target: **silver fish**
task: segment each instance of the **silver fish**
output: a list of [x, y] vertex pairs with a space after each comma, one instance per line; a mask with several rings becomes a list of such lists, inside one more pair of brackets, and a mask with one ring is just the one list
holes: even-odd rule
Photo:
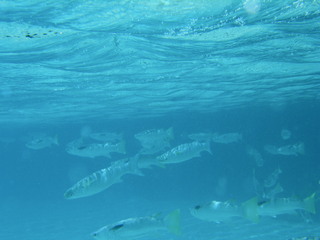
[[200, 157], [200, 153], [203, 151], [208, 151], [211, 155], [210, 143], [208, 142], [202, 142], [204, 143], [198, 142], [192, 142], [190, 143], [182, 144], [172, 149], [161, 155], [156, 158], [160, 163], [167, 164], [178, 163], [186, 161], [196, 157]]
[[205, 132], [199, 132], [201, 133], [197, 133], [189, 134], [188, 137], [189, 138], [194, 141], [202, 142], [206, 142], [210, 141], [213, 135], [211, 134], [213, 133]]
[[121, 177], [127, 174], [133, 174], [142, 175], [139, 171], [136, 158], [132, 158], [131, 160], [120, 160], [111, 164], [108, 168], [104, 168], [95, 172], [79, 181], [74, 185], [66, 191], [64, 195], [66, 199], [74, 199], [78, 198], [87, 197], [98, 193], [108, 188], [113, 184], [121, 182]]
[[272, 154], [277, 155], [295, 156], [302, 155], [306, 152], [305, 151], [304, 143], [300, 142], [295, 144], [278, 147], [271, 145], [266, 145], [264, 148], [266, 151]]
[[51, 137], [47, 136], [43, 136], [41, 137], [36, 137], [31, 140], [30, 141], [26, 143], [26, 147], [31, 148], [29, 149], [37, 150], [49, 147], [53, 145], [59, 145], [57, 136]]
[[253, 198], [240, 205], [238, 205], [229, 201], [224, 202], [216, 201], [211, 201], [210, 203], [202, 205], [198, 205], [191, 209], [190, 210], [191, 214], [195, 217], [202, 220], [207, 221], [214, 222], [218, 223], [226, 221], [236, 217], [244, 217], [253, 221], [257, 221], [258, 217], [257, 206], [257, 198]]
[[304, 154], [305, 150], [304, 143], [300, 142], [301, 143], [295, 143], [297, 144], [283, 146], [278, 148], [277, 153], [278, 151], [278, 154], [290, 156], [291, 155], [295, 156], [302, 155]]
[[122, 133], [104, 132], [94, 132], [96, 133], [92, 133], [89, 135], [92, 139], [103, 142], [109, 142], [113, 143], [122, 141], [123, 139], [123, 135]]
[[304, 210], [313, 214], [315, 214], [315, 194], [312, 194], [312, 195], [302, 200], [295, 199], [291, 198], [276, 198], [266, 202], [259, 204], [259, 208], [258, 209], [259, 215], [264, 216], [272, 216], [272, 217], [283, 214], [295, 214], [297, 209], [298, 210]]
[[240, 141], [241, 139], [242, 141], [242, 134], [235, 132], [231, 133], [221, 134], [221, 135], [217, 133], [213, 134], [211, 139], [213, 142], [227, 144]]
[[124, 142], [120, 142], [116, 144], [109, 143], [101, 144], [103, 143], [98, 143], [84, 144], [80, 142], [72, 142], [66, 147], [66, 151], [70, 154], [83, 157], [95, 158], [96, 157], [102, 156], [110, 158], [110, 153], [115, 152], [123, 154], [127, 153], [126, 152], [125, 148], [125, 144]]
[[157, 140], [172, 140], [174, 137], [173, 133], [173, 129], [172, 127], [165, 130], [163, 129], [151, 129], [143, 131], [134, 135], [134, 137], [140, 141]]
[[143, 148], [140, 153], [143, 154], [153, 154], [162, 150], [168, 147], [170, 147], [170, 142], [174, 137], [172, 128], [170, 128], [166, 130], [162, 129], [152, 129], [144, 131], [134, 135], [137, 140], [139, 140], [139, 141]]
[[180, 210], [175, 210], [163, 218], [159, 216], [152, 216], [132, 218], [126, 219], [103, 227], [91, 234], [94, 239], [101, 240], [129, 240], [152, 236], [156, 233], [160, 231], [169, 231], [177, 235], [180, 235]]

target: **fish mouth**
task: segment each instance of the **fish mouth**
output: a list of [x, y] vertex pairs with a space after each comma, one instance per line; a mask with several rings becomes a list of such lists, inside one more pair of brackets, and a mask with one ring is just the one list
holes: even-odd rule
[[67, 199], [72, 199], [74, 195], [72, 191], [68, 190], [64, 193], [64, 197]]

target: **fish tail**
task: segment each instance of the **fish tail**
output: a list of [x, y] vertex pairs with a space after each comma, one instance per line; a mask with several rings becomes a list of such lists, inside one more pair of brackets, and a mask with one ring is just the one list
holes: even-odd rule
[[303, 200], [304, 207], [304, 211], [305, 209], [306, 211], [311, 213], [314, 214], [316, 213], [315, 204], [315, 193], [313, 193], [313, 194]]
[[166, 226], [169, 230], [171, 232], [177, 235], [179, 235], [181, 234], [180, 219], [180, 209], [176, 209], [170, 213], [164, 218], [164, 222]]
[[165, 168], [166, 167], [164, 163], [163, 163], [158, 160], [154, 160], [153, 166], [154, 165], [161, 168]]
[[255, 197], [248, 200], [243, 203], [242, 204], [242, 208], [244, 217], [254, 222], [258, 222], [259, 221], [258, 208], [258, 202], [257, 197]]
[[126, 149], [126, 144], [124, 140], [122, 140], [122, 141], [118, 143], [118, 145], [117, 152], [122, 154], [126, 154], [126, 150], [125, 147]]
[[169, 140], [174, 139], [173, 127], [171, 127], [166, 130], [166, 134], [168, 135], [168, 139], [171, 139]]
[[141, 176], [145, 176], [144, 175], [140, 170], [138, 162], [138, 156], [135, 156], [129, 160], [130, 168], [130, 173]]
[[150, 163], [150, 166], [154, 166], [162, 168], [166, 168], [166, 165], [162, 162], [156, 158]]

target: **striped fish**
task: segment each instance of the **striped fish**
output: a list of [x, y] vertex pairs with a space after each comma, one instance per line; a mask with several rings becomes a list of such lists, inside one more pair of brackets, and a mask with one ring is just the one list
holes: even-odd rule
[[142, 175], [139, 170], [136, 157], [129, 160], [126, 159], [117, 161], [111, 164], [108, 168], [104, 168], [99, 170], [84, 178], [79, 181], [66, 191], [64, 195], [66, 199], [73, 199], [85, 197], [93, 195], [98, 193], [106, 189], [114, 184], [122, 181], [121, 177], [126, 174], [133, 174]]

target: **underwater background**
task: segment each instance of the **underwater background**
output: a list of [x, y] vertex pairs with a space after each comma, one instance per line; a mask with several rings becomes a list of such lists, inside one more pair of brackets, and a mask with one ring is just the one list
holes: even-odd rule
[[[90, 234], [101, 227], [130, 217], [149, 216], [160, 213], [165, 215], [175, 209], [181, 209], [181, 236], [176, 236], [168, 232], [156, 233], [144, 239], [228, 240], [233, 239], [277, 240], [320, 235], [319, 217], [320, 143], [320, 1], [314, 0], [150, 0], [130, 0], [108, 1], [97, 0], [51, 1], [5, 1], [0, 2], [0, 238], [7, 240], [80, 240], [93, 239]], [[122, 181], [95, 195], [78, 199], [65, 199], [63, 192], [82, 178], [122, 158], [135, 156], [142, 148], [135, 134], [151, 129], [173, 129], [174, 138], [170, 143], [170, 148], [193, 141], [187, 136], [194, 133], [239, 133], [243, 137], [240, 141], [229, 143], [210, 142], [211, 153], [202, 152], [200, 156], [185, 162], [142, 170], [144, 176], [126, 175]], [[261, 217], [257, 223], [241, 217], [218, 223], [203, 221], [192, 216], [188, 210], [197, 205], [215, 200], [241, 203], [253, 197], [263, 198], [265, 190], [263, 183], [275, 169], [281, 169], [281, 173], [275, 180], [282, 190], [277, 193], [276, 197], [303, 199], [315, 193], [316, 214], [300, 210], [293, 214]], [[69, 154], [66, 150], [67, 145], [76, 139], [104, 131], [123, 134], [127, 154], [111, 153], [111, 159], [106, 157], [86, 158]], [[27, 147], [29, 140], [42, 135], [58, 138], [58, 144], [35, 150]], [[294, 146], [303, 143], [304, 151], [297, 154], [276, 154], [268, 152], [267, 146]], [[249, 152], [254, 148], [260, 155], [259, 160]]]

